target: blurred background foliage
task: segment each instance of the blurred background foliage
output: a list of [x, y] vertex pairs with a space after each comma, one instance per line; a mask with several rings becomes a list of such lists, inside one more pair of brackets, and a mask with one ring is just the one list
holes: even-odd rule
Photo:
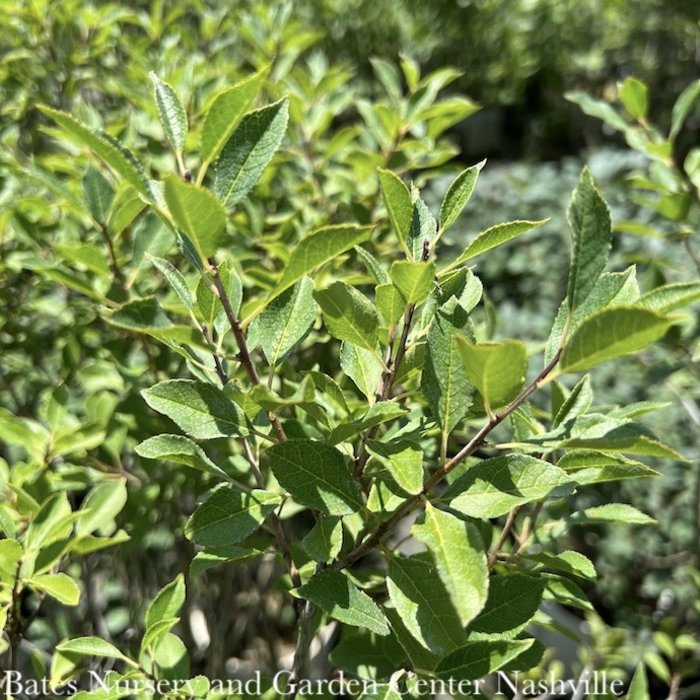
[[[0, 432], [0, 478], [8, 479], [9, 465], [41, 461], [45, 470], [34, 487], [47, 492], [55, 481], [71, 484], [76, 499], [105, 472], [126, 475], [130, 494], [119, 520], [131, 541], [73, 564], [90, 594], [87, 618], [60, 607], [37, 617], [30, 636], [39, 660], [63, 635], [92, 632], [127, 640], [136, 635], [145, 603], [192, 558], [181, 529], [202, 477], [137, 458], [132, 446], [158, 429], [143, 409], [138, 391], [185, 364], [167, 345], [145, 342], [104, 322], [99, 305], [115, 306], [135, 292], [144, 296], [163, 287], [145, 254], [164, 255], [173, 245], [155, 217], [122, 214], [132, 227], [114, 231], [116, 248], [111, 259], [104, 230], [94, 227], [78, 187], [89, 162], [80, 149], [67, 159], [35, 105], [46, 102], [121, 137], [161, 174], [174, 170], [157, 120], [148, 73], [152, 70], [176, 87], [194, 124], [214, 92], [271, 63], [267, 97], [291, 94], [291, 122], [284, 150], [236, 224], [243, 232], [274, 228], [279, 247], [292, 232], [335, 220], [370, 221], [377, 204], [376, 166], [412, 173], [434, 204], [459, 166], [490, 157], [468, 211], [448, 242], [458, 248], [485, 227], [508, 219], [553, 219], [524, 242], [493, 255], [480, 271], [494, 315], [481, 321], [531, 342], [545, 339], [563, 291], [568, 247], [564, 212], [583, 160], [589, 163], [612, 209], [617, 231], [613, 256], [619, 270], [636, 263], [642, 289], [698, 277], [698, 159], [693, 150], [700, 140], [700, 108], [696, 99], [669, 140], [677, 97], [697, 78], [700, 65], [700, 9], [696, 0], [431, 0], [301, 0], [293, 2], [128, 0], [90, 3], [77, 0], [0, 0], [4, 29], [0, 38], [0, 410], [70, 438], [32, 457], [13, 444], [11, 420]], [[660, 478], [598, 487], [597, 502], [619, 497], [656, 515], [658, 527], [599, 527], [574, 544], [596, 562], [601, 578], [590, 594], [606, 625], [626, 631], [617, 637], [592, 620], [593, 646], [610, 657], [632, 643], [620, 665], [644, 655], [664, 686], [679, 672], [691, 683], [700, 679], [692, 667], [700, 637], [697, 569], [700, 565], [700, 401], [697, 318], [689, 317], [686, 326], [638, 359], [593, 373], [598, 400], [603, 402], [668, 401], [668, 407], [645, 418], [651, 427], [687, 456], [690, 463], [657, 460]], [[274, 590], [275, 567], [241, 564], [207, 576], [207, 595], [189, 596], [185, 635], [201, 672], [215, 673], [227, 659], [247, 654], [275, 661], [269, 638], [288, 635], [294, 616], [274, 595], [263, 598], [269, 614], [258, 616], [262, 591]], [[634, 118], [619, 103], [619, 83], [634, 75], [648, 86], [648, 111]], [[237, 617], [217, 616], [217, 596], [229, 596], [234, 589]], [[202, 612], [219, 627], [208, 632], [218, 642], [207, 654], [199, 623]], [[611, 105], [623, 123], [581, 101], [581, 92]], [[661, 156], [634, 136], [640, 127], [652, 142], [670, 144]], [[442, 120], [437, 134], [424, 127], [425, 112]], [[259, 631], [272, 618], [280, 629]], [[587, 494], [571, 507], [588, 507]]]

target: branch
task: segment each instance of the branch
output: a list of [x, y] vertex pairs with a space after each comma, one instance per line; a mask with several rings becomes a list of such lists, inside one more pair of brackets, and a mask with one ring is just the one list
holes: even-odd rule
[[387, 520], [380, 524], [376, 531], [343, 558], [335, 564], [335, 568], [342, 569], [348, 567], [376, 546], [387, 533], [405, 516], [421, 504], [422, 499], [456, 467], [470, 456], [485, 443], [488, 436], [499, 424], [509, 416], [534, 393], [559, 362], [563, 350], [561, 346], [554, 357], [531, 383], [501, 412], [494, 415], [459, 452], [427, 479], [421, 492], [406, 500], [402, 506]]
[[[247, 341], [241, 323], [233, 309], [228, 295], [223, 285], [215, 259], [211, 257], [208, 261], [211, 270], [214, 286], [213, 290], [220, 300], [239, 349], [239, 358], [253, 386], [260, 385], [260, 380], [247, 346]], [[281, 443], [287, 440], [286, 435], [277, 416], [272, 412], [268, 412], [268, 417]]]

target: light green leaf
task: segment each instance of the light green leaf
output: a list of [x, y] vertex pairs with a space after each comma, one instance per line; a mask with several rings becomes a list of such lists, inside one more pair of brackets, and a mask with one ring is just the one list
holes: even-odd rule
[[465, 681], [478, 679], [496, 671], [514, 659], [533, 645], [534, 639], [521, 640], [481, 641], [469, 642], [455, 650], [440, 661], [435, 670], [436, 675], [443, 680]]
[[219, 478], [229, 479], [228, 474], [212, 462], [201, 447], [186, 437], [179, 435], [161, 434], [147, 439], [135, 447], [136, 453], [145, 458], [159, 460], [173, 464], [181, 464], [213, 475]]
[[437, 509], [428, 502], [425, 506], [425, 515], [422, 523], [414, 525], [411, 532], [417, 539], [425, 544], [433, 558], [440, 577], [458, 614], [462, 625], [466, 625], [478, 615], [486, 603], [489, 585], [489, 574], [483, 542], [476, 526], [462, 520], [448, 513]]
[[587, 411], [593, 400], [593, 394], [589, 375], [584, 375], [563, 402], [560, 408], [554, 417], [552, 423], [552, 428], [554, 429], [563, 424], [568, 420], [575, 418]]
[[442, 231], [449, 229], [456, 221], [471, 197], [475, 187], [480, 172], [486, 163], [486, 159], [464, 170], [451, 183], [442, 201], [440, 209], [440, 219], [439, 224]]
[[683, 282], [665, 285], [652, 290], [644, 294], [637, 299], [635, 304], [662, 313], [666, 313], [690, 304], [700, 299], [700, 281], [692, 281], [690, 282]]
[[470, 468], [450, 486], [443, 496], [444, 500], [450, 503], [451, 508], [471, 517], [480, 518], [493, 518], [503, 515], [513, 508], [526, 503], [552, 496], [554, 491], [558, 496], [570, 493], [573, 489], [571, 478], [566, 472], [548, 463], [527, 455], [509, 455], [486, 460]]
[[98, 530], [103, 530], [111, 526], [115, 518], [122, 510], [127, 500], [126, 479], [111, 479], [95, 486], [88, 494], [81, 507], [81, 516], [76, 525], [76, 535], [90, 534]]
[[378, 605], [366, 594], [358, 589], [350, 580], [344, 572], [332, 569], [326, 569], [317, 573], [304, 585], [298, 589], [299, 594], [319, 607], [335, 619], [346, 624], [366, 629], [381, 635], [389, 635], [389, 627], [385, 617]]
[[82, 180], [83, 189], [92, 217], [99, 223], [104, 224], [108, 220], [110, 208], [114, 198], [114, 191], [111, 185], [101, 172], [90, 164]]
[[524, 383], [527, 366], [527, 350], [523, 343], [513, 340], [507, 340], [501, 343], [490, 343], [474, 344], [460, 335], [456, 340], [466, 376], [482, 395], [487, 413], [504, 406], [517, 396]]
[[394, 325], [401, 317], [406, 307], [406, 301], [396, 287], [392, 283], [379, 284], [375, 289], [375, 303], [384, 321], [390, 326]]
[[148, 200], [153, 201], [154, 197], [149, 179], [143, 167], [136, 159], [132, 153], [111, 137], [103, 132], [89, 128], [68, 114], [44, 105], [38, 105], [39, 109], [53, 120], [66, 132], [88, 147], [107, 165], [131, 185]]
[[519, 573], [492, 576], [487, 602], [482, 612], [470, 625], [470, 631], [478, 636], [497, 635], [508, 638], [513, 638], [523, 630], [538, 610], [542, 599], [545, 583], [542, 578]]
[[391, 265], [390, 276], [395, 286], [409, 305], [417, 305], [425, 300], [434, 287], [435, 271], [435, 264], [431, 262], [396, 261]]
[[250, 325], [248, 341], [250, 347], [260, 346], [270, 366], [274, 367], [285, 358], [288, 354], [304, 337], [316, 319], [317, 308], [313, 296], [314, 284], [308, 277], [304, 277], [299, 282], [272, 301]]
[[172, 419], [184, 432], [194, 439], [204, 440], [235, 435], [244, 435], [248, 434], [244, 415], [237, 405], [222, 391], [212, 385], [196, 380], [175, 379], [165, 381], [142, 391], [142, 395], [150, 407]]
[[65, 654], [69, 653], [81, 656], [91, 656], [122, 660], [133, 666], [138, 665], [120, 652], [119, 649], [112, 644], [98, 637], [90, 636], [71, 639], [57, 644], [56, 650]]
[[298, 503], [331, 515], [348, 515], [363, 509], [362, 498], [356, 483], [352, 478], [350, 466], [341, 452], [334, 447], [325, 443], [306, 439], [291, 439], [283, 443], [274, 445], [266, 451], [265, 455], [275, 476], [282, 487], [286, 489]]
[[64, 573], [58, 573], [54, 574], [47, 574], [34, 576], [25, 582], [29, 586], [45, 593], [67, 606], [74, 606], [78, 605], [80, 597], [80, 591], [77, 584], [71, 577]]
[[619, 503], [610, 503], [601, 506], [589, 508], [583, 511], [572, 514], [571, 518], [572, 522], [581, 524], [594, 523], [615, 523], [636, 524], [643, 525], [656, 523], [657, 521], [631, 505]]
[[145, 626], [147, 630], [159, 622], [177, 617], [185, 601], [186, 592], [184, 578], [183, 574], [178, 574], [174, 580], [162, 588], [148, 606], [145, 617]]
[[437, 224], [429, 209], [422, 199], [418, 198], [413, 206], [412, 218], [406, 239], [406, 244], [411, 257], [415, 261], [421, 260], [426, 246], [432, 244], [437, 231]]
[[357, 346], [372, 350], [376, 349], [378, 338], [379, 319], [375, 306], [358, 290], [338, 280], [326, 289], [314, 291], [314, 297], [321, 309], [326, 327], [333, 337], [349, 342]]
[[244, 80], [220, 92], [213, 101], [204, 118], [201, 135], [200, 154], [203, 162], [208, 164], [217, 157], [240, 122], [243, 116], [255, 99], [268, 72], [267, 67]]
[[284, 99], [248, 114], [244, 117], [225, 145], [217, 162], [214, 189], [217, 196], [226, 207], [231, 208], [243, 200], [257, 182], [281, 144], [286, 130], [288, 118], [288, 98]]
[[346, 441], [358, 434], [383, 423], [394, 420], [406, 413], [406, 409], [396, 403], [389, 401], [383, 401], [374, 404], [369, 408], [363, 416], [355, 420], [342, 422], [335, 426], [328, 437], [328, 442], [335, 444]]
[[185, 535], [194, 543], [210, 548], [226, 547], [239, 542], [257, 530], [268, 516], [279, 504], [281, 500], [279, 494], [258, 490], [247, 492], [233, 485], [224, 485], [214, 490], [211, 494], [195, 511], [185, 525]]
[[583, 611], [594, 612], [594, 608], [585, 593], [578, 584], [571, 579], [552, 574], [544, 574], [543, 577], [546, 583], [543, 599], [555, 601], [561, 605], [572, 607]]
[[370, 439], [367, 443], [367, 452], [384, 467], [385, 467], [397, 485], [410, 494], [415, 495], [421, 492], [423, 487], [423, 452], [418, 444], [403, 440], [393, 440], [389, 442], [382, 442]]
[[625, 79], [619, 89], [619, 98], [628, 113], [636, 120], [641, 120], [645, 118], [648, 108], [648, 88], [644, 83], [637, 79], [630, 76]]
[[226, 214], [222, 206], [209, 191], [195, 185], [185, 182], [174, 176], [169, 176], [165, 182], [164, 195], [175, 224], [191, 241], [202, 259], [207, 259], [214, 255], [218, 247], [222, 245], [225, 238]]
[[376, 395], [379, 389], [383, 372], [383, 367], [382, 363], [375, 353], [358, 346], [346, 342], [341, 345], [340, 358], [340, 364], [343, 371], [355, 384], [371, 404], [376, 400]]
[[583, 303], [593, 289], [598, 279], [606, 266], [611, 242], [611, 223], [609, 210], [604, 200], [598, 191], [588, 168], [584, 168], [572, 196], [567, 212], [567, 217], [572, 234], [573, 242], [570, 265], [567, 295], [569, 310], [573, 311]]
[[444, 434], [449, 434], [466, 415], [473, 401], [474, 387], [467, 378], [457, 344], [457, 338], [465, 336], [469, 333], [469, 320], [467, 315], [455, 300], [451, 299], [435, 314], [428, 331], [426, 358], [421, 378], [421, 388], [429, 403], [432, 414], [441, 427]]
[[311, 530], [302, 540], [301, 544], [305, 551], [316, 561], [326, 563], [334, 559], [338, 554], [342, 546], [343, 538], [343, 526], [341, 518], [330, 516], [320, 516]]
[[17, 571], [17, 564], [20, 560], [23, 554], [23, 550], [22, 546], [17, 540], [11, 539], [0, 539], [0, 580], [7, 582], [11, 586], [13, 585]]
[[685, 88], [676, 101], [673, 107], [672, 113], [671, 128], [669, 138], [674, 140], [680, 131], [695, 103], [700, 97], [700, 79], [697, 79]]
[[527, 555], [527, 559], [542, 564], [545, 568], [557, 570], [589, 580], [596, 580], [597, 574], [594, 565], [586, 556], [575, 551], [568, 550], [555, 555], [545, 552], [531, 555]]
[[[303, 277], [356, 245], [367, 240], [373, 230], [372, 226], [360, 227], [350, 225], [327, 226], [316, 230], [301, 240], [293, 250], [280, 281], [263, 303], [267, 305]], [[256, 308], [250, 316], [257, 315], [261, 309]]]
[[390, 171], [379, 168], [378, 172], [381, 191], [391, 224], [402, 246], [405, 245], [413, 214], [413, 205], [409, 189], [399, 177]]
[[169, 141], [176, 153], [181, 154], [184, 148], [188, 128], [186, 112], [180, 100], [171, 85], [161, 80], [154, 72], [150, 72], [150, 77], [154, 85], [155, 100], [162, 126]]
[[566, 344], [560, 363], [560, 372], [575, 372], [585, 370], [601, 362], [620, 356], [638, 352], [663, 336], [673, 322], [660, 314], [645, 308], [637, 307], [616, 307], [603, 310], [595, 314], [582, 323]]
[[191, 291], [186, 281], [180, 272], [168, 261], [164, 259], [149, 255], [149, 257], [154, 266], [158, 269], [168, 282], [182, 303], [188, 310], [192, 310], [193, 300]]
[[618, 113], [611, 105], [606, 102], [594, 99], [582, 91], [572, 91], [565, 93], [566, 99], [578, 104], [584, 113], [599, 119], [618, 131], [625, 132], [629, 125]]
[[61, 491], [50, 496], [44, 501], [28, 527], [25, 536], [24, 546], [26, 550], [39, 549], [69, 536], [73, 528], [73, 513], [65, 492]]
[[136, 331], [170, 328], [173, 324], [163, 311], [157, 299], [151, 297], [144, 299], [139, 299], [125, 303], [115, 311], [106, 317], [107, 322], [118, 327]]
[[495, 225], [482, 232], [472, 241], [458, 258], [446, 268], [442, 270], [441, 274], [476, 257], [521, 235], [548, 222], [549, 219], [535, 221], [518, 220]]
[[395, 556], [390, 560], [387, 582], [389, 596], [403, 623], [414, 638], [426, 649], [439, 654], [446, 654], [465, 642], [466, 637], [455, 609], [435, 566], [424, 558]]
[[[631, 682], [626, 696], [626, 700], [650, 700], [648, 689], [647, 679], [644, 664], [640, 662], [636, 669]], [[700, 85], [700, 80], [697, 84]]]

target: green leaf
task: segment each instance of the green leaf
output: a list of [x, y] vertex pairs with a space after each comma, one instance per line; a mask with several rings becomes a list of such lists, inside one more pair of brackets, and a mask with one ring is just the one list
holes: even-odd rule
[[306, 439], [291, 439], [283, 443], [274, 445], [265, 452], [271, 468], [280, 485], [288, 491], [298, 503], [331, 515], [348, 515], [363, 509], [362, 498], [356, 483], [352, 478], [350, 466], [341, 452], [334, 447], [325, 443]]
[[91, 534], [97, 530], [103, 530], [111, 526], [115, 518], [122, 510], [127, 500], [126, 480], [121, 478], [108, 480], [93, 487], [83, 502], [81, 509], [81, 516], [76, 525], [76, 535]]
[[333, 337], [349, 342], [357, 346], [372, 350], [376, 348], [378, 339], [379, 319], [375, 306], [361, 293], [356, 289], [338, 280], [326, 289], [314, 291], [314, 298], [321, 309], [326, 327]]
[[64, 573], [38, 575], [26, 580], [26, 584], [49, 595], [63, 604], [69, 606], [74, 606], [78, 605], [80, 597], [80, 591], [77, 584], [71, 577]]
[[[644, 663], [639, 663], [636, 669], [631, 682], [626, 696], [626, 700], [650, 700], [647, 681]], [[700, 85], [700, 80], [698, 84]]]
[[700, 299], [700, 281], [692, 281], [690, 282], [683, 282], [665, 285], [652, 290], [644, 294], [637, 299], [635, 304], [662, 313], [666, 313], [690, 304]]
[[435, 670], [436, 675], [441, 679], [459, 681], [475, 680], [494, 672], [508, 663], [532, 646], [534, 639], [521, 640], [481, 641], [469, 642], [455, 650], [440, 661]]
[[258, 490], [248, 492], [232, 485], [223, 485], [214, 490], [211, 494], [195, 511], [185, 525], [185, 535], [194, 543], [210, 548], [219, 548], [238, 543], [259, 528], [267, 517], [279, 504], [281, 500], [279, 494]]
[[250, 347], [261, 346], [270, 367], [277, 366], [305, 336], [315, 321], [317, 309], [313, 296], [314, 284], [308, 277], [304, 277], [299, 282], [272, 301], [250, 325], [248, 341]]
[[383, 364], [375, 353], [358, 346], [346, 342], [341, 345], [340, 358], [340, 364], [343, 371], [356, 385], [370, 403], [374, 403], [380, 385], [383, 372]]
[[80, 656], [91, 656], [107, 658], [125, 661], [130, 665], [134, 666], [138, 665], [119, 651], [119, 649], [112, 644], [98, 637], [89, 636], [63, 641], [56, 646], [56, 650], [64, 654], [74, 654]]
[[440, 273], [442, 273], [466, 262], [531, 230], [547, 223], [549, 219], [535, 221], [523, 221], [519, 220], [495, 225], [482, 232], [472, 241], [458, 258]]
[[545, 574], [543, 577], [546, 583], [543, 599], [555, 601], [561, 605], [572, 607], [583, 611], [594, 612], [594, 609], [585, 593], [578, 584], [571, 579], [551, 574]]
[[193, 302], [192, 293], [186, 281], [180, 272], [167, 260], [149, 255], [149, 257], [153, 264], [162, 274], [175, 292], [179, 299], [188, 310], [192, 310]]
[[437, 224], [427, 205], [419, 197], [413, 206], [412, 218], [406, 239], [406, 243], [411, 258], [416, 261], [421, 260], [426, 245], [430, 245], [434, 240], [437, 230]]
[[375, 289], [375, 302], [379, 312], [387, 325], [392, 326], [398, 322], [404, 312], [406, 305], [406, 301], [396, 287], [392, 283], [379, 284]]
[[617, 131], [626, 131], [629, 125], [618, 113], [611, 105], [606, 102], [594, 99], [582, 91], [572, 91], [565, 93], [566, 99], [578, 104], [584, 113], [599, 119], [603, 121]]
[[89, 128], [68, 114], [44, 105], [38, 105], [39, 109], [57, 123], [62, 129], [92, 150], [99, 158], [132, 186], [150, 202], [154, 199], [151, 184], [142, 165], [135, 158], [132, 153], [111, 137], [103, 132]]
[[[388, 678], [398, 668], [402, 668], [407, 660], [406, 654], [394, 635], [379, 635], [367, 631], [345, 630], [339, 642], [333, 649], [329, 657], [332, 664], [336, 667], [361, 678], [371, 679]], [[395, 700], [403, 700], [399, 694]]]
[[374, 632], [380, 635], [389, 635], [389, 627], [385, 617], [378, 605], [366, 594], [358, 589], [350, 580], [344, 572], [332, 569], [327, 569], [317, 573], [304, 585], [298, 589], [299, 594], [319, 607], [335, 619], [347, 624]]
[[0, 539], [0, 579], [6, 582], [13, 586], [17, 571], [17, 565], [23, 554], [23, 549], [21, 544], [17, 541], [13, 539]]
[[145, 625], [147, 630], [157, 623], [177, 617], [185, 601], [186, 592], [184, 578], [183, 574], [178, 574], [174, 580], [162, 588], [148, 606], [145, 617]]
[[380, 424], [394, 420], [406, 413], [406, 409], [393, 402], [387, 401], [381, 401], [371, 406], [362, 417], [352, 421], [342, 422], [335, 426], [328, 437], [328, 442], [335, 444], [346, 441], [358, 434]]
[[648, 109], [648, 89], [646, 85], [638, 79], [631, 77], [627, 77], [623, 82], [619, 89], [619, 98], [628, 113], [635, 119], [639, 121], [646, 117]]
[[494, 518], [505, 514], [513, 508], [526, 503], [552, 496], [553, 492], [558, 495], [571, 492], [573, 485], [570, 476], [559, 468], [530, 456], [522, 455], [509, 455], [485, 460], [471, 467], [448, 488], [443, 497], [445, 501], [450, 503], [451, 508], [471, 517], [480, 518]]
[[572, 312], [583, 303], [593, 289], [598, 279], [606, 266], [611, 242], [611, 223], [609, 210], [604, 200], [598, 191], [588, 168], [584, 168], [572, 196], [567, 212], [567, 217], [572, 234], [573, 242], [570, 265], [567, 295], [569, 308]]
[[90, 164], [82, 180], [83, 188], [90, 212], [93, 218], [99, 223], [104, 224], [108, 219], [110, 210], [114, 197], [114, 191], [111, 185], [101, 172]]
[[402, 440], [393, 440], [389, 442], [381, 442], [374, 440], [369, 440], [366, 445], [368, 453], [387, 470], [397, 485], [410, 494], [415, 495], [421, 492], [423, 487], [423, 452], [418, 444]]
[[617, 357], [638, 352], [663, 336], [673, 322], [661, 314], [645, 308], [635, 307], [616, 307], [602, 310], [585, 320], [567, 342], [560, 361], [560, 372], [574, 372], [586, 370], [601, 362]]
[[404, 623], [399, 612], [393, 608], [389, 607], [385, 607], [384, 611], [386, 616], [390, 623], [391, 628], [396, 638], [408, 657], [414, 668], [418, 668], [428, 670], [433, 670], [441, 658], [438, 654], [428, 649], [413, 636]]
[[257, 182], [281, 144], [286, 130], [288, 118], [288, 98], [284, 99], [248, 114], [244, 117], [225, 145], [217, 162], [214, 189], [217, 196], [226, 207], [231, 208], [243, 200]]
[[24, 546], [27, 551], [32, 549], [37, 550], [67, 537], [72, 533], [73, 525], [72, 510], [65, 492], [61, 491], [50, 496], [44, 501], [28, 527], [25, 535]]
[[470, 624], [470, 631], [479, 635], [499, 635], [504, 637], [513, 638], [523, 630], [537, 612], [541, 603], [546, 582], [541, 578], [519, 573], [505, 574], [492, 577], [487, 601], [482, 613]]
[[396, 261], [391, 265], [390, 276], [395, 286], [409, 305], [416, 305], [422, 303], [433, 289], [435, 276], [435, 264], [431, 262]]
[[150, 72], [150, 77], [154, 85], [155, 100], [160, 120], [168, 140], [176, 153], [181, 154], [184, 148], [188, 128], [186, 112], [180, 100], [171, 85], [161, 80], [154, 72]]
[[159, 460], [173, 464], [181, 464], [215, 476], [219, 478], [229, 479], [228, 474], [212, 462], [202, 448], [185, 436], [177, 435], [162, 434], [147, 439], [139, 444], [135, 448], [136, 453], [145, 458]]
[[695, 103], [700, 97], [700, 79], [697, 79], [685, 88], [676, 101], [672, 111], [671, 128], [669, 138], [674, 140], [683, 126]]
[[305, 551], [316, 561], [326, 563], [334, 559], [338, 554], [342, 546], [343, 538], [343, 526], [341, 518], [330, 516], [320, 516], [311, 530], [302, 540], [301, 544]]
[[597, 574], [594, 565], [586, 556], [575, 551], [568, 550], [555, 555], [545, 552], [531, 555], [527, 555], [527, 559], [540, 563], [546, 568], [557, 570], [589, 580], [596, 580]]
[[209, 191], [195, 185], [185, 182], [174, 176], [169, 176], [165, 182], [164, 196], [175, 224], [191, 241], [202, 259], [207, 259], [214, 255], [225, 239], [226, 219], [226, 214], [222, 206]]
[[486, 163], [486, 159], [464, 170], [452, 181], [441, 203], [439, 224], [442, 231], [449, 229], [456, 221], [463, 210], [469, 201], [475, 188], [478, 177], [480, 172]]
[[568, 420], [575, 418], [585, 413], [590, 406], [593, 400], [593, 394], [589, 375], [585, 375], [581, 379], [571, 391], [562, 404], [552, 421], [552, 428], [554, 429], [563, 424]]
[[[371, 226], [361, 227], [350, 225], [327, 226], [316, 230], [301, 240], [293, 250], [280, 281], [263, 304], [268, 304], [303, 277], [348, 250], [368, 239], [373, 229]], [[258, 309], [253, 313], [257, 315]]]
[[631, 505], [619, 503], [611, 503], [600, 506], [589, 508], [583, 511], [572, 514], [571, 518], [572, 522], [579, 524], [596, 523], [618, 523], [644, 525], [657, 523], [657, 521]]
[[413, 205], [409, 189], [399, 177], [390, 171], [379, 168], [378, 172], [381, 191], [391, 224], [402, 246], [405, 246], [406, 240], [413, 216]]
[[221, 92], [216, 96], [205, 116], [202, 127], [200, 147], [200, 153], [203, 163], [210, 163], [217, 157], [238, 125], [241, 119], [253, 102], [260, 90], [268, 71], [267, 67], [257, 73]]
[[150, 407], [172, 419], [184, 432], [194, 439], [204, 440], [228, 436], [248, 434], [244, 415], [237, 405], [222, 391], [212, 385], [196, 380], [175, 379], [165, 381], [142, 391], [142, 395]]
[[456, 611], [435, 566], [421, 557], [409, 557], [395, 556], [390, 560], [387, 582], [389, 595], [403, 623], [411, 634], [424, 648], [439, 654], [446, 654], [465, 642], [466, 638]]
[[509, 340], [499, 343], [490, 343], [474, 344], [460, 335], [456, 340], [466, 376], [482, 395], [487, 413], [506, 405], [517, 396], [524, 383], [527, 366], [527, 351], [525, 345], [519, 341]]
[[426, 357], [421, 379], [421, 388], [428, 401], [432, 414], [441, 427], [444, 434], [450, 434], [465, 417], [473, 401], [474, 387], [468, 379], [461, 358], [456, 339], [468, 335], [469, 318], [455, 300], [450, 300], [438, 311], [432, 321], [428, 332]]
[[425, 544], [433, 558], [440, 577], [460, 618], [461, 624], [466, 625], [478, 615], [486, 603], [489, 585], [489, 574], [483, 542], [476, 526], [438, 509], [426, 502], [423, 523], [413, 525], [411, 532], [417, 539]]

